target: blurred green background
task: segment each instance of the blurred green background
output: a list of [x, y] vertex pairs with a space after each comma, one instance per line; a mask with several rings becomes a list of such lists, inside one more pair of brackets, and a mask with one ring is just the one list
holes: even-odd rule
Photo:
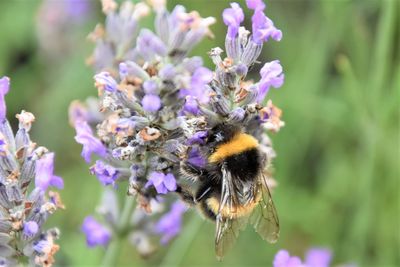
[[[333, 251], [335, 264], [356, 263], [360, 266], [400, 266], [399, 175], [400, 37], [400, 2], [396, 0], [347, 1], [343, 0], [267, 0], [267, 14], [284, 33], [281, 43], [271, 42], [264, 46], [262, 61], [280, 59], [285, 71], [286, 81], [281, 89], [271, 91], [269, 96], [284, 112], [283, 119], [287, 124], [280, 132], [272, 137], [278, 156], [275, 161], [275, 177], [279, 184], [274, 193], [274, 198], [281, 221], [281, 238], [277, 244], [270, 245], [261, 240], [250, 227], [242, 233], [234, 248], [220, 264], [216, 261], [213, 249], [214, 224], [202, 222], [193, 211], [185, 214], [185, 226], [181, 235], [168, 246], [162, 248], [149, 260], [140, 259], [133, 247], [125, 243], [119, 263], [123, 266], [270, 266], [276, 250], [284, 248], [301, 257], [309, 247], [328, 247]], [[93, 47], [85, 38], [98, 22], [103, 22], [100, 4], [97, 0], [90, 1], [91, 11], [86, 19], [61, 20], [59, 15], [45, 13], [58, 11], [56, 7], [44, 10], [43, 3], [66, 1], [13, 0], [0, 2], [0, 76], [7, 75], [12, 79], [11, 90], [7, 97], [9, 119], [15, 123], [14, 114], [23, 109], [33, 112], [37, 117], [32, 132], [33, 140], [56, 152], [56, 172], [65, 179], [65, 188], [61, 193], [68, 210], [56, 212], [47, 225], [57, 225], [62, 229], [61, 250], [57, 255], [57, 265], [85, 266], [98, 265], [104, 252], [102, 248], [88, 249], [79, 228], [86, 214], [93, 214], [100, 197], [101, 187], [96, 178], [88, 174], [88, 168], [80, 157], [81, 146], [74, 142], [74, 130], [69, 126], [67, 111], [69, 103], [74, 99], [84, 99], [97, 94], [93, 84], [93, 70], [84, 64]], [[215, 16], [219, 21], [212, 28], [217, 38], [205, 41], [192, 53], [207, 58], [206, 53], [210, 48], [217, 46], [223, 47], [225, 28], [221, 21], [221, 11], [229, 5], [229, 0], [172, 0], [167, 2], [170, 8], [179, 3], [191, 10], [197, 10], [204, 16]], [[246, 25], [250, 26], [251, 13], [247, 13]], [[251, 75], [257, 80], [258, 75], [256, 67]]]

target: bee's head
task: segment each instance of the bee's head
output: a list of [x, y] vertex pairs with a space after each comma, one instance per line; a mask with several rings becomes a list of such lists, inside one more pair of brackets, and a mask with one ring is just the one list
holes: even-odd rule
[[234, 136], [240, 132], [241, 132], [241, 127], [230, 124], [222, 123], [213, 127], [209, 132], [208, 137], [206, 143], [208, 146], [215, 147], [221, 144], [229, 142]]

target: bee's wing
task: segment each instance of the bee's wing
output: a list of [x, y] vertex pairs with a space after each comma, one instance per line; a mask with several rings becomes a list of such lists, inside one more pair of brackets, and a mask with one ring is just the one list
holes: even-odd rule
[[276, 210], [267, 184], [266, 177], [264, 174], [261, 174], [259, 178], [259, 189], [261, 192], [261, 198], [258, 205], [254, 210], [250, 218], [250, 222], [254, 227], [257, 233], [265, 240], [271, 243], [275, 243], [278, 239], [279, 235], [279, 222]]
[[246, 226], [248, 219], [247, 217], [243, 218], [225, 218], [221, 215], [221, 211], [226, 208], [232, 211], [239, 205], [238, 198], [232, 178], [232, 174], [227, 170], [225, 166], [222, 166], [222, 183], [221, 196], [219, 210], [216, 220], [215, 248], [217, 257], [220, 261], [224, 255], [231, 247], [234, 243], [239, 234], [239, 231], [243, 229]]

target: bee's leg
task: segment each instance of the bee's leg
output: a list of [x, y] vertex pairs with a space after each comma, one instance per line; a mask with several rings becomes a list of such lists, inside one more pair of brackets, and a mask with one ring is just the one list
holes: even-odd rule
[[192, 191], [190, 189], [183, 185], [178, 184], [175, 192], [179, 195], [184, 202], [192, 206], [196, 205], [194, 195]]
[[181, 161], [180, 167], [181, 173], [185, 176], [191, 180], [195, 181], [199, 180], [203, 180], [203, 177], [207, 175], [207, 171], [206, 170], [196, 166], [186, 161], [182, 162]]
[[209, 197], [207, 196], [211, 193], [212, 189], [211, 185], [208, 183], [204, 183], [200, 185], [195, 195], [195, 201], [198, 202], [202, 200], [204, 198]]

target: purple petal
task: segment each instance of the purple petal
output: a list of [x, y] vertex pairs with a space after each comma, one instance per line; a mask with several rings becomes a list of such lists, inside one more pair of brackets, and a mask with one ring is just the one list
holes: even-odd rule
[[48, 153], [44, 155], [41, 158], [36, 161], [36, 167], [35, 186], [43, 191], [46, 191], [49, 186], [55, 186], [59, 188], [63, 186], [63, 182], [61, 178], [53, 175], [54, 167], [54, 153]]
[[110, 74], [111, 73], [106, 72], [102, 72], [94, 76], [97, 86], [100, 86], [104, 88], [104, 90], [111, 92], [115, 92], [115, 91], [117, 88], [118, 84]]
[[148, 80], [144, 82], [143, 85], [144, 92], [147, 94], [152, 94], [154, 95], [158, 93], [158, 87], [156, 82], [152, 80]]
[[142, 105], [144, 110], [148, 112], [156, 112], [160, 109], [161, 105], [161, 100], [159, 96], [150, 94], [146, 94], [143, 98], [142, 101]]
[[31, 237], [33, 236], [38, 232], [39, 228], [38, 224], [34, 221], [26, 221], [23, 226], [23, 231], [24, 235], [29, 236], [27, 237]]
[[50, 185], [59, 189], [63, 189], [64, 187], [64, 182], [62, 178], [58, 176], [53, 176], [50, 182]]
[[109, 242], [111, 238], [111, 232], [106, 228], [95, 220], [92, 216], [87, 216], [89, 217], [86, 217], [83, 223], [81, 228], [82, 232], [86, 235], [86, 240], [87, 244], [89, 247], [102, 246], [106, 246]]
[[332, 255], [331, 251], [329, 249], [313, 248], [307, 252], [306, 256], [305, 263], [307, 267], [327, 267], [329, 266], [331, 261]]
[[261, 0], [246, 0], [246, 4], [249, 9], [256, 10], [258, 9], [263, 10], [265, 9], [265, 5], [263, 1]]
[[10, 85], [10, 79], [7, 77], [5, 76], [0, 79], [0, 119], [1, 121], [5, 119], [6, 115], [6, 105], [4, 97], [8, 93]]
[[75, 140], [79, 143], [83, 145], [82, 156], [88, 164], [91, 160], [91, 155], [94, 153], [102, 157], [104, 157], [107, 155], [107, 151], [106, 147], [102, 144], [100, 140], [94, 137], [91, 129], [87, 122], [79, 121], [81, 122], [76, 122], [75, 126], [76, 132]]
[[166, 188], [170, 191], [175, 191], [177, 188], [177, 186], [175, 178], [173, 174], [169, 173], [165, 176], [164, 180], [164, 184]]

